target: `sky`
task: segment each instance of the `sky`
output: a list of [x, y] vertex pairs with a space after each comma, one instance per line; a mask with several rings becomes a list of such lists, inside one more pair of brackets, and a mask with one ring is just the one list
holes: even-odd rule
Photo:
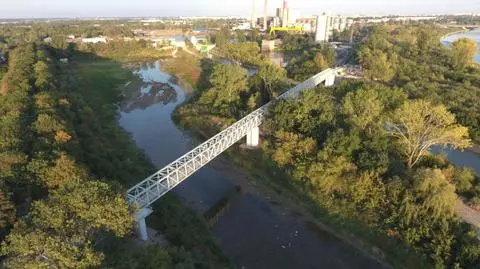
[[[253, 0], [0, 0], [0, 18], [20, 18], [99, 17], [151, 17], [174, 16], [250, 16]], [[480, 13], [480, 0], [289, 0], [290, 7], [299, 9], [303, 16], [313, 15], [326, 11], [338, 14], [350, 15], [355, 14], [390, 14], [411, 15], [439, 13]], [[268, 14], [273, 15], [276, 7], [281, 7], [282, 0], [269, 0]], [[260, 17], [263, 12], [263, 0], [257, 0], [257, 13]]]

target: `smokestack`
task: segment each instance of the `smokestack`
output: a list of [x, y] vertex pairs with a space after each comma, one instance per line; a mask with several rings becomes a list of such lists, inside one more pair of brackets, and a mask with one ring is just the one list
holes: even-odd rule
[[268, 4], [268, 0], [265, 0], [264, 3], [264, 12], [263, 16], [264, 14], [263, 27], [266, 32], [267, 30], [267, 12]]
[[286, 27], [287, 25], [289, 15], [288, 2], [289, 1], [285, 0], [283, 2], [283, 6], [282, 23], [282, 27]]
[[253, 0], [252, 12], [251, 25], [252, 28], [255, 28], [256, 24], [257, 17], [256, 16], [256, 0]]

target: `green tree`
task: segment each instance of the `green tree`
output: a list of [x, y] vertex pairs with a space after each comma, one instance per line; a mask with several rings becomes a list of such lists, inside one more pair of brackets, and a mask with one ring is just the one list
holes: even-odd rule
[[387, 82], [393, 78], [395, 74], [395, 69], [394, 64], [396, 56], [390, 56], [386, 53], [378, 49], [372, 50], [368, 48], [362, 48], [359, 54], [360, 62], [365, 69], [365, 74], [372, 79]]
[[448, 111], [444, 105], [434, 105], [427, 101], [421, 100], [406, 101], [401, 107], [394, 111], [391, 123], [386, 126], [388, 133], [397, 139], [398, 144], [397, 148], [405, 157], [408, 167], [412, 168], [419, 160], [423, 156], [428, 153], [429, 149], [433, 146], [437, 145], [442, 146], [450, 146], [454, 148], [464, 149], [470, 146], [471, 142], [468, 136], [468, 128], [462, 126], [456, 123], [455, 116]]
[[35, 174], [42, 185], [46, 186], [47, 188], [52, 189], [64, 186], [68, 184], [81, 182], [85, 178], [88, 176], [88, 172], [74, 161], [71, 157], [66, 154], [62, 152], [59, 156], [54, 162], [53, 164], [48, 163], [45, 159], [35, 159], [31, 160], [28, 166], [28, 170]]
[[246, 42], [247, 40], [246, 36], [244, 32], [240, 30], [236, 30], [235, 33], [237, 42], [242, 43], [242, 42]]
[[225, 28], [221, 28], [217, 33], [215, 37], [215, 43], [218, 48], [223, 49], [229, 42], [230, 36], [230, 32], [229, 30]]
[[245, 42], [241, 43], [233, 43], [225, 45], [224, 54], [225, 57], [234, 61], [237, 63], [242, 63], [247, 64], [256, 65], [260, 64], [261, 59], [259, 55], [260, 49], [258, 43], [254, 42]]
[[351, 197], [357, 208], [364, 211], [371, 210], [382, 210], [387, 200], [385, 187], [380, 176], [378, 174], [371, 172], [364, 172], [359, 175], [354, 177], [349, 184]]
[[34, 66], [34, 70], [36, 79], [35, 82], [35, 86], [40, 89], [44, 89], [48, 87], [50, 82], [52, 78], [52, 74], [49, 69], [49, 66], [43, 61], [38, 61]]
[[455, 212], [455, 207], [457, 200], [457, 196], [455, 192], [455, 186], [450, 183], [440, 169], [431, 169], [428, 168], [416, 170], [413, 179], [413, 187], [405, 200], [403, 209], [405, 214], [405, 219], [409, 222], [414, 222], [418, 220], [420, 216], [436, 219], [443, 218], [450, 218], [454, 216]]
[[275, 134], [275, 150], [273, 154], [273, 159], [279, 166], [284, 167], [292, 171], [295, 177], [299, 179], [303, 179], [307, 172], [309, 164], [315, 159], [316, 146], [316, 142], [314, 139], [293, 133], [280, 131]]
[[261, 83], [261, 87], [265, 96], [269, 99], [273, 97], [278, 94], [281, 89], [278, 88], [280, 83], [282, 83], [286, 78], [286, 71], [282, 68], [272, 63], [268, 62], [260, 65], [257, 75], [260, 79]]
[[217, 108], [224, 110], [230, 111], [232, 114], [236, 112], [241, 99], [240, 95], [248, 90], [247, 83], [247, 70], [237, 65], [220, 64], [215, 66], [209, 81], [212, 87], [205, 92], [200, 98], [199, 102], [206, 105], [212, 105]]
[[294, 132], [319, 139], [322, 138], [332, 125], [334, 125], [335, 109], [335, 105], [330, 96], [320, 91], [309, 89], [311, 90], [306, 90], [301, 94], [300, 99], [290, 99], [278, 101], [271, 109], [272, 113], [275, 117], [267, 122], [268, 127], [267, 128], [275, 131], [280, 130], [288, 132]]
[[12, 223], [15, 217], [15, 209], [14, 205], [10, 202], [8, 195], [3, 191], [0, 191], [0, 230], [3, 230], [4, 228]]
[[122, 256], [115, 255], [116, 259], [109, 263], [111, 269], [159, 269], [182, 268], [180, 264], [176, 263], [174, 267], [172, 260], [172, 257], [170, 257], [169, 253], [173, 249], [166, 249], [162, 247], [154, 245], [145, 247], [143, 246], [135, 246], [133, 250], [129, 249], [124, 251]]
[[438, 47], [439, 43], [439, 41], [438, 37], [432, 29], [424, 28], [417, 30], [416, 41], [416, 43], [421, 53], [427, 53], [429, 52], [434, 48]]
[[336, 50], [331, 47], [327, 45], [323, 45], [321, 51], [322, 55], [323, 55], [326, 62], [329, 67], [333, 67], [336, 63]]
[[328, 63], [325, 59], [325, 58], [322, 53], [317, 53], [314, 58], [314, 61], [319, 71], [322, 71], [328, 68]]
[[461, 38], [452, 43], [451, 50], [452, 65], [456, 69], [460, 70], [464, 69], [469, 66], [471, 66], [473, 62], [473, 58], [477, 51], [477, 44], [474, 40], [466, 38]]
[[5, 263], [8, 268], [90, 268], [94, 266], [98, 266], [103, 258], [103, 254], [98, 252], [94, 248], [94, 242], [99, 235], [106, 232], [122, 237], [130, 233], [133, 225], [133, 218], [124, 197], [113, 190], [109, 185], [96, 181], [89, 180], [65, 185], [58, 189], [51, 192], [47, 199], [33, 202], [31, 213], [15, 227], [7, 237], [3, 245], [3, 251], [8, 257]]
[[383, 110], [383, 104], [379, 98], [378, 94], [375, 90], [367, 89], [360, 89], [353, 92], [349, 92], [345, 97], [343, 101], [343, 111], [347, 117], [347, 121], [348, 121], [354, 126], [362, 130], [366, 130], [367, 127], [379, 123], [378, 121]]
[[401, 233], [407, 243], [416, 248], [429, 255], [434, 262], [437, 268], [442, 268], [451, 262], [452, 248], [455, 238], [451, 230], [455, 222], [454, 218], [457, 199], [455, 188], [446, 178], [440, 169], [427, 169], [416, 170], [413, 176], [413, 184], [407, 191], [400, 205], [400, 221]]

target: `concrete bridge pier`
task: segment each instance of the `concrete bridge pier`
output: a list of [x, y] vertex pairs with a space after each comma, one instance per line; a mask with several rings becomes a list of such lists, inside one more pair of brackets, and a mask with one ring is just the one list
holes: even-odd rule
[[248, 131], [247, 136], [247, 143], [246, 143], [248, 147], [257, 147], [259, 144], [259, 127], [255, 127]]
[[325, 85], [326, 87], [333, 86], [335, 82], [335, 74], [332, 74], [328, 76], [325, 80]]
[[136, 229], [137, 235], [142, 241], [146, 241], [148, 240], [148, 236], [146, 223], [145, 221], [146, 217], [150, 215], [153, 211], [151, 208], [147, 207], [146, 208], [142, 208], [137, 211], [135, 215], [136, 223]]

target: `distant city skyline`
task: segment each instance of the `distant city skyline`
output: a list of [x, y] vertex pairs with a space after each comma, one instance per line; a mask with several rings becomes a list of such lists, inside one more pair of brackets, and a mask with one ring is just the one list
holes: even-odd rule
[[[53, 0], [0, 0], [0, 18], [55, 18], [78, 17], [151, 17], [174, 16], [237, 16], [250, 17], [252, 0], [176, 0], [172, 1], [160, 0], [123, 0], [109, 1], [89, 0], [75, 1]], [[300, 10], [302, 17], [328, 11], [334, 13], [347, 15], [360, 14], [368, 14], [385, 15], [389, 14], [408, 15], [434, 14], [471, 13], [480, 13], [480, 0], [474, 0], [354, 0], [338, 0], [332, 1], [304, 0], [290, 0], [288, 6]], [[274, 15], [275, 8], [282, 6], [283, 0], [269, 0], [268, 15]], [[257, 0], [257, 15], [261, 16], [263, 12], [263, 0]]]

